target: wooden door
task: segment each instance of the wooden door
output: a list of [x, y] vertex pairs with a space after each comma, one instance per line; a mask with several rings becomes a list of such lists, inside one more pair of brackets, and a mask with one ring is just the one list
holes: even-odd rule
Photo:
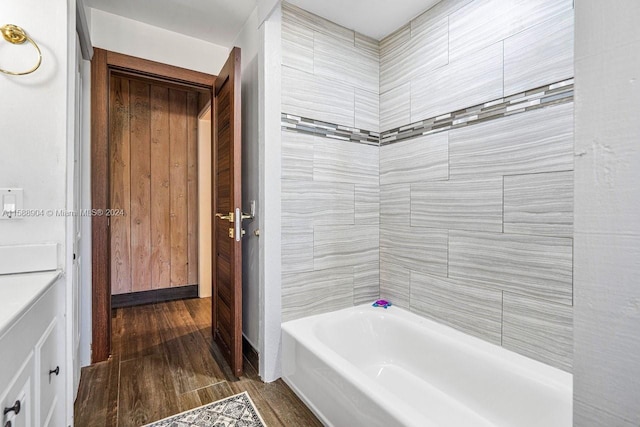
[[215, 215], [213, 222], [213, 263], [214, 273], [212, 315], [214, 340], [221, 349], [233, 372], [237, 377], [243, 374], [242, 334], [242, 272], [241, 157], [241, 90], [240, 67], [240, 49], [236, 47], [231, 52], [228, 59], [216, 80], [214, 92], [214, 104], [212, 125], [213, 143], [213, 211]]
[[111, 295], [178, 287], [198, 284], [197, 185], [197, 132], [198, 92], [137, 78], [113, 73], [110, 79], [110, 204], [114, 214], [111, 218]]

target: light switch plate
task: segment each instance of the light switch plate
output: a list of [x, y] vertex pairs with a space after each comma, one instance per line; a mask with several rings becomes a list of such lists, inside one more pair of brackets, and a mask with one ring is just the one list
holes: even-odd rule
[[19, 188], [0, 188], [0, 219], [5, 220], [23, 218], [15, 213], [19, 212], [23, 210], [23, 189]]

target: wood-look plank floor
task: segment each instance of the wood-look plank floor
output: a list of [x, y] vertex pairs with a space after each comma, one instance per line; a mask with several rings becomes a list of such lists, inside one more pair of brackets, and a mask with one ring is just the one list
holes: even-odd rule
[[210, 317], [212, 300], [204, 298], [125, 308], [114, 310], [112, 318], [113, 335], [112, 339], [113, 355], [109, 361], [83, 368], [79, 390], [75, 405], [75, 425], [79, 427], [135, 427], [236, 394], [247, 391], [268, 427], [291, 426], [301, 427], [322, 425], [282, 380], [263, 384], [253, 366], [245, 359], [245, 374], [239, 379], [234, 377], [212, 339]]

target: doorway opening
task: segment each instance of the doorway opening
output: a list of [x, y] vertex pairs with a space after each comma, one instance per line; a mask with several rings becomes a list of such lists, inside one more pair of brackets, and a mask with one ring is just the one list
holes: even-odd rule
[[[211, 294], [211, 333], [233, 373], [238, 377], [243, 374], [242, 340], [242, 237], [245, 233], [241, 221], [251, 216], [242, 213], [241, 152], [241, 103], [240, 48], [233, 48], [219, 75], [214, 76], [95, 48], [92, 63], [91, 195], [93, 211], [125, 215], [127, 206], [131, 211], [131, 218], [112, 229], [112, 215], [101, 215], [92, 217], [92, 363], [107, 360], [111, 354], [112, 321], [111, 317], [112, 289], [130, 291], [136, 282], [145, 290], [139, 292], [157, 297], [159, 292], [189, 291], [189, 282], [197, 277], [203, 288], [208, 287], [197, 268], [189, 267], [189, 262], [209, 265], [212, 279]], [[199, 204], [210, 212], [198, 211], [196, 202], [191, 203], [195, 208], [189, 210], [190, 200], [198, 199], [198, 142], [198, 123], [206, 124], [207, 105], [210, 112], [210, 171], [211, 205]], [[211, 259], [196, 261], [206, 253], [206, 247], [197, 242], [198, 218], [201, 213], [209, 216], [211, 231], [208, 239], [211, 244]], [[179, 135], [186, 135], [186, 147], [179, 143]], [[182, 247], [173, 250], [174, 235]], [[168, 105], [169, 113], [162, 113], [161, 105]], [[153, 288], [165, 285], [169, 281], [169, 290]], [[112, 177], [111, 168], [122, 171]], [[159, 205], [151, 206], [152, 194]], [[162, 256], [152, 257], [157, 248]], [[121, 272], [126, 280], [119, 281]], [[128, 265], [114, 264], [114, 260]]]
[[[210, 198], [200, 201], [199, 188], [212, 188], [210, 171], [207, 184], [200, 183], [199, 135], [205, 135], [205, 130], [198, 128], [200, 113], [212, 104], [216, 76], [206, 74], [95, 48], [92, 64], [92, 115], [91, 174], [92, 209], [107, 213], [92, 218], [92, 336], [92, 363], [107, 360], [112, 351], [112, 298], [115, 306], [127, 306], [211, 294], [211, 276], [200, 278], [200, 265], [211, 265], [211, 259], [201, 259], [207, 252], [200, 247], [211, 246], [212, 235], [203, 233], [206, 229], [200, 221], [200, 209], [211, 208]], [[211, 164], [210, 154], [201, 162]], [[209, 126], [209, 143], [212, 130]]]

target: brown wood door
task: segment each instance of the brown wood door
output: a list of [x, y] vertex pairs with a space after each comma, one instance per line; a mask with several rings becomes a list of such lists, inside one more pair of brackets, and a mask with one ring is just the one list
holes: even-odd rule
[[197, 185], [197, 133], [198, 91], [185, 90], [142, 79], [112, 73], [110, 80], [110, 206], [115, 211], [120, 211], [124, 214], [111, 217], [111, 295], [198, 284]]
[[215, 215], [213, 222], [213, 297], [212, 312], [214, 340], [221, 349], [235, 375], [240, 376], [243, 372], [242, 335], [242, 262], [241, 197], [241, 100], [240, 49], [236, 47], [232, 49], [228, 59], [216, 80], [214, 92], [214, 102], [212, 126], [213, 140], [213, 211]]

